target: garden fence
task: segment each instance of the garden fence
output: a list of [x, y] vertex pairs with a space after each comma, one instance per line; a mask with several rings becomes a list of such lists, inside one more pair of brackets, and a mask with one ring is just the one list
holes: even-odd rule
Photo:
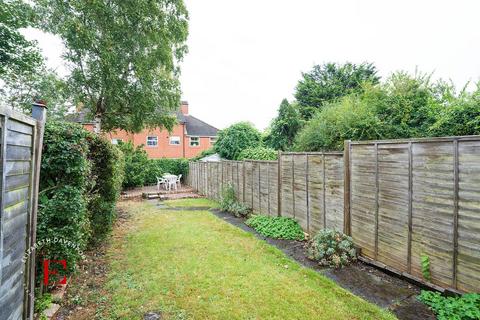
[[[373, 141], [346, 142], [344, 153], [280, 153], [278, 161], [245, 161], [191, 162], [187, 183], [199, 192], [218, 201], [225, 186], [232, 185], [239, 200], [258, 213], [291, 217], [297, 220], [307, 233], [313, 233], [325, 227], [340, 230], [352, 236], [355, 243], [361, 250], [362, 259], [394, 272], [438, 288], [446, 288], [454, 291], [473, 292], [480, 288], [480, 136]], [[429, 273], [422, 269], [422, 259], [428, 259], [430, 263]]]
[[0, 146], [1, 150], [0, 159], [1, 163], [0, 200], [0, 319], [33, 319], [33, 294], [35, 270], [35, 250], [28, 250], [34, 247], [36, 232], [36, 218], [38, 187], [45, 109], [43, 105], [37, 103], [34, 107], [34, 116], [37, 120], [7, 108], [0, 107]]

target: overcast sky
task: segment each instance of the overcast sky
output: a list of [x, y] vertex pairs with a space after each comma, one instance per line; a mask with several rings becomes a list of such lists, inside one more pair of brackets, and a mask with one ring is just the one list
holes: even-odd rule
[[[260, 129], [265, 129], [276, 114], [278, 106], [283, 98], [292, 99], [295, 86], [301, 76], [301, 71], [308, 71], [313, 65], [328, 62], [373, 62], [379, 70], [382, 77], [386, 77], [395, 70], [434, 72], [434, 76], [453, 80], [457, 86], [462, 86], [468, 81], [478, 81], [480, 77], [480, 2], [476, 0], [423, 0], [419, 1], [345, 0], [326, 1], [314, 0], [186, 0], [190, 16], [189, 52], [182, 64], [182, 81], [183, 98], [190, 103], [190, 113], [219, 128], [223, 128], [235, 122], [243, 120], [252, 122]], [[28, 29], [27, 36], [38, 40], [50, 66], [63, 72], [59, 55], [62, 47], [60, 39]]]

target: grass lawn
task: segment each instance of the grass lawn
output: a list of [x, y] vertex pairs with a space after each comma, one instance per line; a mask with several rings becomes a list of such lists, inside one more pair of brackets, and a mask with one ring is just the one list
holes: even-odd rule
[[[207, 211], [185, 211], [161, 209], [145, 202], [120, 202], [120, 208], [132, 214], [132, 218], [114, 233], [113, 242], [108, 254], [111, 266], [106, 286], [109, 297], [109, 306], [103, 317], [118, 319], [140, 319], [148, 311], [162, 311], [164, 319], [182, 319], [186, 318], [203, 319], [395, 319], [393, 315], [349, 293], [321, 275], [292, 261], [279, 250], [243, 231], [223, 221]], [[202, 206], [207, 203], [205, 199], [172, 201], [170, 205]]]
[[218, 208], [219, 206], [218, 202], [205, 198], [199, 198], [195, 199], [185, 198], [187, 199], [172, 200], [168, 200], [161, 202], [164, 204], [170, 207], [197, 207], [214, 208]]

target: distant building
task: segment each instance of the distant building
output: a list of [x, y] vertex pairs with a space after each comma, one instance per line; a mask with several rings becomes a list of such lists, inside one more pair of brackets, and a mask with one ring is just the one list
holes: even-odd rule
[[[176, 115], [178, 122], [170, 133], [165, 129], [146, 129], [139, 133], [129, 133], [123, 130], [116, 130], [103, 134], [114, 144], [118, 144], [118, 142], [131, 142], [136, 146], [142, 145], [150, 158], [191, 158], [197, 156], [199, 153], [212, 147], [217, 137], [218, 129], [189, 114], [189, 107], [188, 102], [182, 101], [180, 108]], [[94, 123], [90, 121], [85, 121], [85, 113], [80, 112], [71, 117], [71, 121], [81, 123], [88, 131], [93, 131]]]

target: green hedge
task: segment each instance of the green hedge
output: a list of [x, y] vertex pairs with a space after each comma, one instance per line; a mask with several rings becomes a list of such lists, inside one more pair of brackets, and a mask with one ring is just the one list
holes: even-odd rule
[[124, 176], [125, 164], [123, 154], [117, 147], [113, 145], [107, 140], [96, 135], [91, 135], [88, 137], [89, 151], [89, 158], [92, 164], [91, 179], [93, 183], [89, 198], [88, 209], [92, 231], [91, 242], [97, 242], [103, 240], [112, 228], [115, 216], [115, 205], [120, 193]]
[[[37, 242], [47, 243], [37, 250], [39, 264], [44, 258], [51, 259], [66, 259], [68, 270], [73, 271], [81, 253], [86, 247], [90, 234], [90, 223], [87, 213], [87, 192], [90, 184], [89, 179], [91, 171], [91, 164], [88, 160], [88, 153], [87, 132], [80, 126], [75, 124], [58, 122], [47, 122], [45, 129], [41, 169], [37, 237]], [[62, 239], [62, 241], [53, 241], [56, 239]]]
[[159, 177], [166, 173], [177, 175], [182, 174], [182, 181], [188, 173], [189, 165], [187, 159], [170, 159], [164, 158], [162, 159], [152, 159], [148, 161], [147, 171], [145, 179], [145, 184], [156, 184], [157, 182], [156, 177]]
[[40, 179], [40, 187], [37, 238], [37, 243], [44, 243], [37, 251], [39, 266], [43, 259], [63, 259], [67, 260], [68, 271], [73, 271], [82, 253], [86, 249], [89, 242], [103, 238], [111, 228], [115, 215], [115, 203], [118, 197], [123, 177], [123, 156], [119, 150], [107, 141], [84, 130], [80, 125], [62, 122], [50, 121], [46, 125], [45, 130]]
[[158, 183], [156, 177], [159, 177], [166, 173], [178, 175], [181, 174], [184, 178], [188, 173], [188, 159], [169, 159], [165, 158], [159, 159], [148, 159], [147, 153], [143, 148], [143, 146], [134, 147], [131, 142], [119, 144], [125, 158], [125, 177], [123, 181], [123, 187], [126, 188], [140, 187], [146, 185], [150, 185]]
[[238, 156], [238, 160], [277, 160], [278, 158], [278, 151], [275, 150], [271, 148], [259, 146], [260, 147], [247, 148], [242, 151]]

